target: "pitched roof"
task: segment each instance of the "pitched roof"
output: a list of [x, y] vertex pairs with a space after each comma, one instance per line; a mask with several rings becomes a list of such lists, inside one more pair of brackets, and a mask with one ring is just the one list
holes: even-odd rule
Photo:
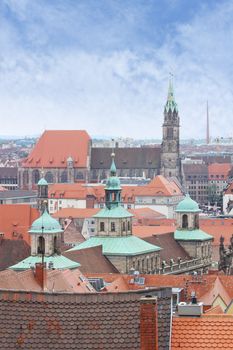
[[179, 257], [183, 260], [191, 259], [190, 257], [180, 244], [175, 241], [174, 237], [174, 233], [168, 233], [164, 234], [154, 235], [149, 237], [145, 237], [144, 240], [150, 243], [158, 246], [162, 248], [160, 252], [160, 259], [165, 261], [168, 262], [172, 259], [176, 262]]
[[90, 138], [86, 131], [82, 130], [47, 130], [42, 134], [37, 143], [29, 155], [27, 159], [23, 162], [22, 167], [33, 168], [67, 168], [67, 159], [70, 155], [74, 162], [73, 164], [74, 168], [86, 168], [87, 166], [89, 147]]
[[0, 205], [0, 232], [4, 234], [4, 238], [9, 239], [24, 239], [30, 245], [30, 238], [28, 232], [31, 225], [33, 221], [39, 217], [39, 213], [37, 209], [33, 208], [29, 205], [25, 204], [11, 204], [7, 205]]
[[147, 186], [147, 187], [152, 189], [153, 187], [154, 192], [156, 189], [158, 193], [158, 195], [161, 191], [163, 195], [182, 195], [182, 193], [180, 189], [176, 183], [172, 180], [170, 180], [161, 175], [157, 175]]
[[100, 211], [100, 209], [98, 208], [64, 208], [51, 215], [55, 218], [77, 218], [81, 219], [90, 218], [92, 217]]
[[106, 207], [97, 212], [94, 216], [94, 218], [123, 218], [132, 217], [133, 215], [127, 210], [120, 205], [118, 205], [118, 206], [110, 208], [110, 209]]
[[[148, 291], [120, 293], [87, 293], [83, 294], [71, 293], [52, 293], [5, 291], [0, 291], [0, 315], [1, 333], [0, 337], [1, 347], [5, 349], [13, 349], [22, 348], [26, 350], [50, 349], [63, 350], [79, 349], [124, 350], [140, 350], [140, 297], [148, 295]], [[165, 350], [169, 348], [170, 336], [171, 301], [171, 289], [166, 289], [150, 290], [150, 294], [158, 295], [158, 320], [159, 350]]]
[[[95, 292], [95, 291], [90, 284], [87, 279], [82, 274], [79, 269], [71, 270], [58, 270], [46, 269], [45, 272], [44, 290], [48, 292], [49, 291], [54, 293], [59, 292], [86, 293]], [[30, 269], [18, 272], [11, 270], [7, 270], [0, 272], [0, 290], [6, 290], [37, 291], [41, 291], [42, 289], [40, 285], [37, 281], [35, 277], [35, 270]]]
[[208, 176], [208, 166], [205, 164], [183, 164], [183, 169], [185, 177], [187, 177], [189, 175], [203, 175]]
[[87, 187], [83, 186], [83, 184], [79, 183], [57, 183], [49, 186], [48, 197], [51, 198], [61, 198], [68, 199], [72, 198], [77, 199], [86, 199], [86, 197], [88, 193]]
[[208, 164], [208, 169], [209, 179], [211, 180], [215, 179], [216, 180], [226, 181], [228, 179], [228, 175], [231, 169], [232, 165], [229, 163], [213, 163], [209, 165]]
[[[115, 161], [118, 169], [159, 169], [160, 164], [160, 160], [161, 148], [159, 147], [149, 147], [135, 148], [115, 148], [114, 153], [115, 151]], [[91, 151], [91, 169], [109, 169], [111, 164], [111, 148], [101, 148], [93, 147]]]
[[200, 229], [197, 229], [193, 230], [176, 230], [174, 234], [174, 238], [177, 240], [184, 241], [199, 241], [212, 240], [213, 238], [212, 236], [206, 233]]
[[[74, 269], [80, 266], [80, 264], [69, 259], [62, 255], [54, 255], [56, 254], [49, 256], [44, 256], [44, 261], [48, 266], [51, 262], [52, 264], [54, 269]], [[11, 269], [16, 271], [20, 271], [24, 270], [29, 269], [35, 266], [36, 263], [41, 263], [42, 259], [42, 257], [38, 255], [36, 256], [30, 256], [21, 261], [14, 265], [9, 267]]]
[[0, 242], [0, 270], [3, 270], [15, 264], [24, 259], [30, 255], [31, 249], [27, 242], [24, 241], [26, 240], [20, 239], [15, 240], [9, 239], [1, 239]]
[[143, 238], [148, 237], [153, 235], [157, 235], [161, 234], [162, 235], [166, 233], [174, 232], [176, 230], [176, 226], [174, 225], [163, 225], [149, 226], [141, 225], [139, 226], [137, 225], [132, 227], [133, 234], [138, 237]]
[[233, 316], [225, 315], [204, 315], [198, 318], [196, 317], [173, 317], [172, 328], [172, 341], [171, 350], [189, 350], [195, 348], [196, 350], [201, 349], [226, 349], [228, 350], [232, 348], [233, 338]]
[[131, 256], [158, 251], [160, 250], [160, 247], [150, 244], [139, 238], [130, 234], [129, 236], [113, 237], [105, 237], [95, 236], [90, 238], [84, 242], [70, 249], [70, 251], [84, 249], [103, 245], [102, 246], [103, 252], [104, 255], [126, 256]]
[[72, 260], [80, 263], [82, 265], [78, 268], [84, 273], [118, 273], [118, 271], [111, 263], [102, 253], [102, 248], [101, 246], [97, 246], [95, 247], [88, 248], [81, 250], [76, 250], [63, 252], [63, 255]]

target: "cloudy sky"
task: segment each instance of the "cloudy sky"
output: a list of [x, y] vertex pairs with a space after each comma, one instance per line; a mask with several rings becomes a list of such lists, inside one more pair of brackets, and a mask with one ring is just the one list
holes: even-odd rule
[[39, 134], [46, 129], [86, 129], [90, 135], [115, 136], [128, 136], [136, 138], [160, 138], [163, 109], [167, 94], [169, 72], [173, 73], [176, 100], [178, 104], [181, 121], [181, 138], [205, 138], [206, 103], [208, 99], [211, 124], [210, 131], [212, 136], [233, 136], [233, 1], [215, 0], [0, 0], [0, 107], [1, 135], [31, 135]]

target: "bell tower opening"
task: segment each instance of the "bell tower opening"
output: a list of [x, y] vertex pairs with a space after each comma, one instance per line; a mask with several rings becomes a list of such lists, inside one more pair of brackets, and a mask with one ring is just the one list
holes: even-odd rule
[[188, 218], [187, 214], [184, 214], [182, 217], [182, 227], [183, 229], [187, 229], [188, 227]]
[[38, 246], [37, 253], [40, 254], [44, 254], [45, 252], [45, 241], [44, 237], [40, 236], [39, 235], [38, 242]]

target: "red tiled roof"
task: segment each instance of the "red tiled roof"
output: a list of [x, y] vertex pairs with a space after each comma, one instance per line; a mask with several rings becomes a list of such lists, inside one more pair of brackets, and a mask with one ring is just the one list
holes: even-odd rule
[[148, 207], [146, 207], [144, 208], [129, 209], [128, 211], [132, 213], [135, 217], [139, 218], [150, 219], [163, 219], [167, 217], [159, 212]]
[[222, 218], [216, 219], [208, 218], [206, 219], [200, 219], [200, 228], [207, 233], [213, 236], [214, 238], [213, 245], [217, 245], [218, 246], [220, 241], [220, 237], [223, 236], [225, 240], [224, 239], [224, 244], [229, 245], [230, 243], [230, 239], [233, 233], [233, 219], [231, 218]]
[[63, 184], [65, 183], [55, 183], [57, 184], [50, 185], [49, 188], [48, 197], [51, 198], [61, 198], [61, 197], [65, 199], [86, 199], [87, 193], [87, 188], [80, 183], [69, 184], [69, 183]]
[[173, 232], [176, 230], [176, 226], [174, 225], [167, 225], [149, 226], [144, 226], [136, 225], [132, 227], [133, 233], [136, 236], [140, 238], [141, 238], [150, 237], [148, 236], [163, 234]]
[[[95, 291], [91, 286], [86, 278], [82, 274], [79, 269], [71, 270], [51, 270], [47, 269], [46, 273], [44, 290], [47, 292], [56, 292], [89, 293]], [[0, 289], [20, 290], [25, 291], [41, 291], [41, 287], [38, 283], [35, 278], [35, 272], [30, 269], [20, 272], [16, 272], [12, 270], [7, 270], [0, 272]]]
[[31, 168], [67, 168], [67, 158], [71, 156], [74, 162], [74, 168], [86, 168], [87, 164], [90, 138], [86, 131], [82, 130], [46, 130], [42, 135], [28, 157], [21, 166]]
[[101, 210], [98, 208], [64, 208], [60, 210], [53, 214], [53, 217], [58, 218], [77, 218], [81, 219], [90, 218], [94, 215], [98, 213]]
[[[45, 349], [68, 350], [77, 349], [84, 350], [88, 349], [95, 350], [140, 350], [140, 298], [147, 295], [148, 291], [120, 293], [53, 293], [9, 291], [4, 290], [0, 292], [0, 315], [1, 333], [0, 337], [1, 349], [17, 349], [32, 350]], [[171, 292], [168, 288], [149, 291], [158, 297], [158, 334], [159, 350], [165, 350], [169, 348], [170, 338]]]
[[233, 348], [233, 317], [228, 315], [204, 315], [200, 317], [174, 317], [172, 324], [172, 343], [171, 350], [189, 350], [193, 349], [197, 350], [206, 349], [226, 349], [228, 350]]
[[209, 180], [217, 180], [226, 181], [228, 177], [228, 174], [231, 169], [232, 165], [229, 163], [213, 163], [209, 165], [208, 166], [208, 172]]
[[30, 239], [28, 231], [33, 221], [39, 217], [39, 213], [37, 209], [33, 208], [29, 205], [23, 204], [11, 204], [7, 205], [0, 205], [0, 232], [4, 234], [4, 239], [22, 239], [26, 241], [26, 242], [30, 244]]

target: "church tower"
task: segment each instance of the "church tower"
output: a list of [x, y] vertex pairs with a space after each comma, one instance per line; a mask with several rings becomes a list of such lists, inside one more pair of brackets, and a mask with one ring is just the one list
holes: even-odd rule
[[179, 144], [179, 132], [180, 122], [178, 112], [178, 108], [174, 98], [174, 94], [172, 81], [170, 79], [169, 85], [167, 101], [164, 110], [163, 136], [161, 148], [161, 168], [160, 172], [163, 176], [168, 177], [177, 177], [181, 182], [180, 169]]

